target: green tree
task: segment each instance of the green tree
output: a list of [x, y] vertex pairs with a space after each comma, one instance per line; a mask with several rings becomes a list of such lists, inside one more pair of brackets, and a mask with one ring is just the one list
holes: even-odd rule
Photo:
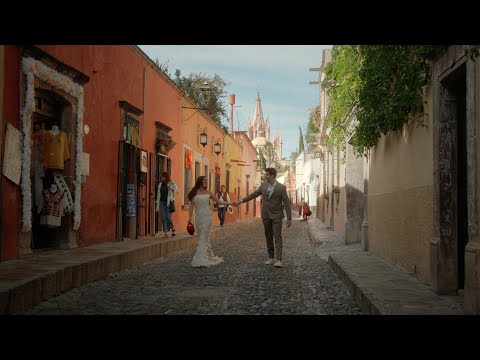
[[313, 153], [317, 145], [316, 136], [319, 131], [320, 121], [321, 112], [320, 111], [320, 106], [316, 106], [310, 113], [309, 120], [307, 126], [306, 139], [308, 152]]
[[263, 171], [264, 170], [266, 169], [266, 160], [264, 156], [261, 147], [259, 150], [260, 163], [260, 167]]
[[299, 143], [299, 152], [304, 151], [304, 143], [302, 130], [300, 126], [299, 127], [300, 132]]
[[[330, 105], [325, 122], [325, 127], [330, 129], [328, 144], [337, 148], [345, 149], [346, 139], [351, 137], [354, 150], [357, 154], [366, 155], [371, 147], [375, 146], [380, 136], [391, 130], [399, 130], [409, 119], [415, 119], [419, 126], [423, 125], [424, 115], [424, 87], [428, 84], [431, 73], [430, 61], [444, 52], [448, 48], [443, 45], [434, 46], [424, 45], [344, 45], [332, 47], [332, 60], [325, 68], [325, 79], [321, 85], [328, 93]], [[355, 125], [349, 122], [356, 117]]]
[[169, 60], [161, 64], [158, 58], [155, 59], [155, 64], [159, 67], [162, 72], [163, 72], [168, 76], [170, 76], [168, 72], [168, 66]]
[[220, 126], [226, 131], [228, 130], [228, 113], [223, 100], [228, 95], [224, 88], [229, 84], [217, 74], [213, 75], [213, 76], [202, 73], [191, 73], [186, 77], [181, 75], [181, 71], [177, 69], [175, 72], [175, 76], [174, 81], [178, 87], [185, 91], [192, 100], [202, 109]]
[[273, 145], [270, 141], [266, 141], [265, 144], [265, 146], [263, 150], [264, 153], [264, 157], [270, 161], [273, 159], [273, 156], [275, 152]]
[[296, 159], [299, 154], [298, 149], [290, 154], [290, 160], [292, 171], [295, 172], [296, 166]]

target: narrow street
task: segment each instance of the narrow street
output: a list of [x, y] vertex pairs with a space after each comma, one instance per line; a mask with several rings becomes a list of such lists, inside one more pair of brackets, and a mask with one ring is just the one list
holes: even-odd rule
[[307, 234], [307, 225], [294, 215], [290, 229], [283, 227], [284, 267], [280, 268], [265, 264], [267, 254], [262, 223], [258, 220], [248, 233], [237, 233], [231, 236], [212, 240], [214, 254], [224, 258], [224, 263], [208, 268], [193, 268], [190, 263], [195, 249], [177, 251], [133, 269], [111, 274], [105, 279], [77, 288], [37, 305], [29, 314], [42, 315], [60, 314], [71, 315], [163, 315], [280, 315], [286, 314], [305, 315], [352, 315], [361, 314], [344, 285], [329, 268], [326, 260], [316, 252]]

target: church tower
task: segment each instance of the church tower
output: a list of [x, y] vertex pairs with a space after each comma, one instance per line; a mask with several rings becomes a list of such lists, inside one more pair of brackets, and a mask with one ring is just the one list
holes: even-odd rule
[[248, 118], [248, 130], [247, 132], [248, 136], [257, 150], [264, 148], [267, 142], [271, 142], [275, 151], [276, 155], [277, 161], [282, 159], [282, 139], [278, 129], [276, 129], [275, 137], [272, 142], [270, 135], [270, 121], [267, 116], [266, 122], [264, 119], [260, 96], [257, 92], [257, 96], [253, 119]]
[[258, 137], [265, 137], [269, 142], [270, 136], [270, 126], [269, 121], [265, 122], [262, 109], [260, 96], [258, 92], [257, 95], [256, 104], [255, 108], [253, 118], [252, 120], [248, 119], [248, 135], [251, 141], [252, 140]]

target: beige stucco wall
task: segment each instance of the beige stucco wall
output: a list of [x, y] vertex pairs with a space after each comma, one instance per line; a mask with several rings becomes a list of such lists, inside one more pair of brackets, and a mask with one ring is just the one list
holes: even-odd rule
[[[338, 208], [335, 204], [335, 218], [334, 231], [341, 236], [344, 241], [345, 237], [345, 223], [347, 219], [346, 212], [346, 193], [345, 174], [346, 164], [340, 161], [339, 168], [338, 167], [339, 175], [335, 181], [335, 185], [340, 187], [340, 192], [339, 197]], [[339, 158], [342, 159], [344, 155], [342, 152], [339, 152]]]
[[376, 147], [372, 149], [369, 164], [368, 225], [369, 250], [401, 268], [425, 283], [429, 284], [429, 242], [433, 235], [433, 175], [432, 124], [433, 104], [431, 87], [428, 87], [426, 95], [427, 102], [425, 110], [427, 116], [425, 120], [426, 127], [417, 127], [414, 122], [404, 125], [403, 129], [395, 132], [391, 132], [381, 138]]
[[[331, 227], [332, 221], [332, 201], [333, 203], [333, 230], [343, 241], [345, 237], [346, 207], [345, 171], [346, 167], [346, 163], [342, 163], [343, 154], [340, 150], [335, 156], [333, 153], [327, 153], [328, 173], [328, 179], [326, 179], [327, 187], [327, 192], [329, 196], [329, 200], [324, 200], [325, 212], [325, 224]], [[339, 187], [341, 193], [333, 195], [333, 186]], [[322, 183], [322, 194], [323, 192], [323, 181]], [[338, 198], [338, 204], [337, 201], [337, 196]]]

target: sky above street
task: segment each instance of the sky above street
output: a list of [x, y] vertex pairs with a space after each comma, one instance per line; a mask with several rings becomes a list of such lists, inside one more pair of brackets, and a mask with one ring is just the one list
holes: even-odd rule
[[[234, 128], [247, 131], [248, 118], [252, 119], [257, 95], [259, 92], [265, 119], [270, 117], [270, 138], [272, 142], [277, 127], [283, 140], [283, 157], [287, 157], [299, 147], [299, 125], [305, 133], [311, 109], [319, 104], [319, 85], [309, 85], [309, 81], [318, 81], [318, 73], [308, 69], [320, 67], [323, 49], [332, 47], [330, 45], [138, 45], [153, 60], [158, 59], [161, 64], [167, 63], [169, 76], [174, 78], [175, 70], [180, 69], [182, 77], [191, 73], [218, 74], [229, 84], [226, 88], [227, 94], [236, 94], [236, 102], [234, 110]], [[228, 114], [231, 114], [227, 96], [225, 102]]]

